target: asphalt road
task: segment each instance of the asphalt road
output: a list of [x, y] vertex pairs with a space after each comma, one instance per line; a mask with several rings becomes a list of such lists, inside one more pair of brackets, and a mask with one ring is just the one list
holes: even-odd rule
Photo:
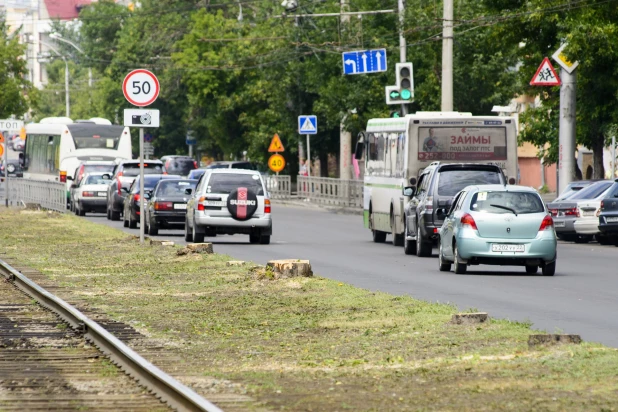
[[[492, 317], [533, 322], [533, 327], [553, 333], [579, 333], [584, 340], [600, 342], [618, 348], [618, 248], [613, 246], [601, 246], [595, 243], [584, 245], [565, 243], [559, 243], [556, 276], [527, 275], [523, 267], [472, 266], [467, 275], [439, 272], [436, 251], [431, 259], [404, 255], [403, 248], [385, 244], [373, 244], [369, 231], [363, 228], [361, 217], [299, 207], [273, 204], [274, 234], [270, 245], [250, 245], [247, 236], [239, 235], [208, 238], [217, 253], [224, 253], [241, 260], [248, 260], [263, 264], [272, 259], [294, 258], [309, 259], [316, 274], [371, 290], [411, 296], [429, 301], [450, 302], [462, 310], [472, 308], [489, 313]], [[86, 219], [119, 228], [128, 233], [139, 234], [139, 230], [122, 228], [122, 222], [111, 222], [102, 215], [89, 215]], [[184, 244], [183, 232], [179, 230], [161, 230], [156, 238], [172, 240], [179, 244]]]

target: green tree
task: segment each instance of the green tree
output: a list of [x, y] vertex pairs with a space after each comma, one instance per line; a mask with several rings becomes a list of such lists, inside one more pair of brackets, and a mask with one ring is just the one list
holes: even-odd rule
[[36, 91], [26, 79], [28, 71], [27, 70], [26, 61], [23, 57], [25, 50], [25, 46], [18, 43], [18, 31], [9, 36], [4, 16], [0, 16], [0, 118], [7, 118], [13, 115], [21, 118], [36, 102]]

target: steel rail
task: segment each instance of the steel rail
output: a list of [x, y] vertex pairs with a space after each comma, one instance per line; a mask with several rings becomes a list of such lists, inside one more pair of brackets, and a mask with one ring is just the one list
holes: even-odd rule
[[82, 332], [85, 338], [92, 342], [117, 365], [140, 384], [150, 390], [159, 398], [173, 408], [179, 411], [193, 411], [222, 412], [222, 410], [192, 390], [164, 372], [146, 360], [95, 322], [75, 308], [60, 298], [50, 293], [22, 274], [0, 258], [0, 273], [8, 281], [33, 298], [41, 305], [56, 313], [73, 328]]

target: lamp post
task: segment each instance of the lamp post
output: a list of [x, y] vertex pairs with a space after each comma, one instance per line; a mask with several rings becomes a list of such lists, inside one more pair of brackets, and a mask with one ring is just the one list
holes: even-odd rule
[[[54, 32], [53, 32], [49, 34], [49, 37], [55, 40], [68, 44], [74, 48], [79, 52], [85, 56], [85, 53], [81, 48], [71, 41], [64, 38], [58, 33]], [[88, 71], [88, 83], [89, 87], [92, 87], [92, 70], [89, 66]]]
[[65, 63], [65, 99], [66, 113], [66, 117], [70, 117], [70, 107], [69, 84], [69, 72], [68, 61], [65, 56], [64, 56], [55, 48], [49, 44], [45, 42], [41, 41], [41, 44], [44, 44], [46, 46], [60, 57], [62, 58]]

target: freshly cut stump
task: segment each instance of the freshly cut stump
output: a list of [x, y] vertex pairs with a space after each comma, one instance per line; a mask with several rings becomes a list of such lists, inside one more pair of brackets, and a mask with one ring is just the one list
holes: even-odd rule
[[247, 263], [244, 261], [228, 261], [227, 263], [226, 261], [226, 266], [243, 266]]
[[580, 344], [582, 341], [580, 335], [568, 334], [536, 334], [529, 336], [528, 343], [529, 347], [544, 345], [552, 345], [560, 343], [569, 344]]
[[174, 242], [172, 241], [160, 240], [156, 240], [150, 239], [150, 245], [163, 246], [174, 246]]
[[451, 323], [459, 325], [464, 324], [474, 324], [485, 323], [488, 319], [488, 314], [485, 312], [480, 312], [478, 313], [460, 313], [452, 315]]
[[177, 255], [181, 256], [189, 254], [210, 254], [214, 253], [212, 243], [198, 243], [194, 244], [189, 244], [185, 247], [176, 251]]
[[268, 262], [266, 266], [269, 269], [275, 274], [277, 278], [304, 277], [312, 277], [313, 275], [312, 269], [309, 260], [291, 259], [284, 259], [282, 260], [273, 260]]

